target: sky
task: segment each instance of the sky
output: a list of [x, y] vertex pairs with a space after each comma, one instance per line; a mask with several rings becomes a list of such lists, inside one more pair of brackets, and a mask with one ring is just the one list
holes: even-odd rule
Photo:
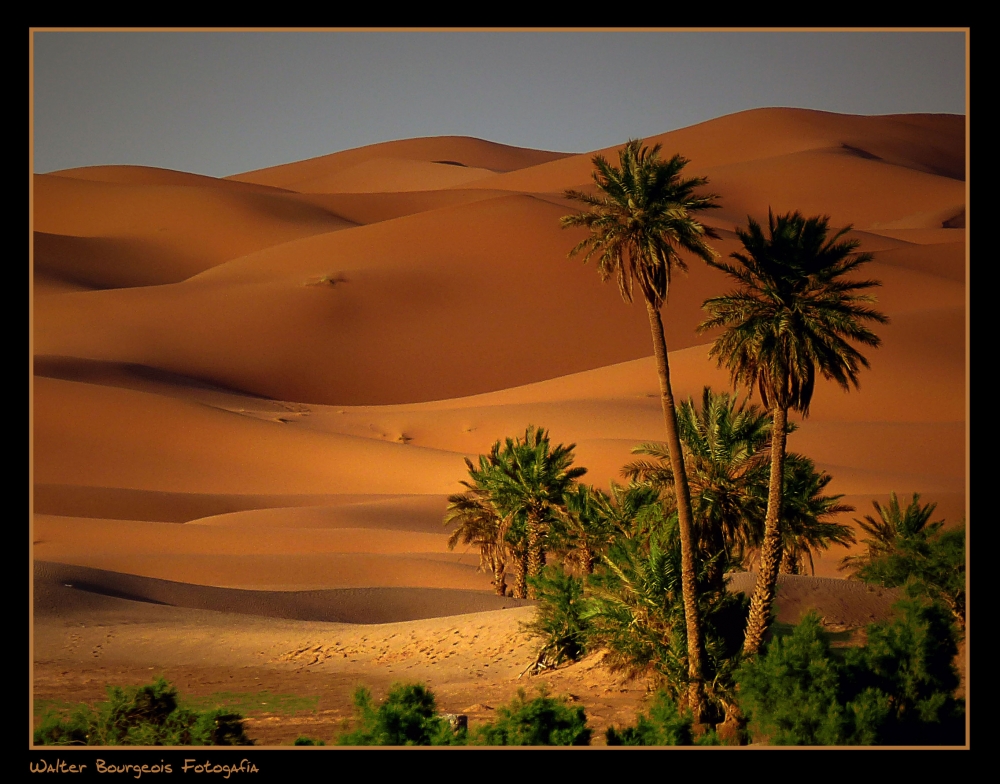
[[35, 30], [32, 35], [34, 171], [41, 173], [89, 165], [134, 164], [223, 176], [395, 139], [441, 135], [466, 135], [521, 147], [569, 152], [586, 152], [757, 107], [786, 106], [863, 115], [925, 113], [966, 113], [966, 35], [965, 31], [897, 32], [640, 31], [636, 32], [501, 31], [104, 32]]

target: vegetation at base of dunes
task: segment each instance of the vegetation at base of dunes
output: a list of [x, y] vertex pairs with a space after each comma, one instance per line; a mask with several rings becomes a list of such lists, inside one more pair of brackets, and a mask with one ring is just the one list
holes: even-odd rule
[[649, 148], [638, 139], [631, 139], [620, 150], [617, 168], [600, 155], [592, 157], [595, 194], [567, 189], [564, 196], [583, 204], [586, 211], [562, 217], [563, 228], [585, 228], [590, 233], [568, 252], [570, 257], [585, 251], [584, 262], [595, 255], [602, 282], [615, 277], [623, 300], [632, 303], [634, 283], [638, 283], [645, 301], [656, 362], [667, 443], [673, 471], [682, 551], [683, 589], [687, 630], [690, 700], [695, 715], [700, 714], [702, 699], [701, 649], [702, 633], [695, 594], [695, 570], [692, 540], [692, 509], [678, 431], [661, 310], [667, 301], [673, 270], [687, 268], [682, 251], [710, 262], [718, 255], [705, 241], [720, 236], [697, 219], [698, 213], [719, 207], [714, 194], [696, 195], [695, 190], [708, 182], [706, 178], [682, 178], [682, 172], [689, 161], [678, 154], [665, 161], [659, 158], [660, 144]]
[[565, 496], [587, 469], [573, 466], [575, 444], [552, 446], [546, 429], [528, 425], [523, 436], [496, 441], [488, 454], [479, 456], [478, 466], [466, 458], [470, 479], [461, 481], [468, 491], [449, 496], [444, 525], [458, 524], [448, 543], [451, 549], [460, 541], [480, 547], [480, 569], [492, 571], [495, 590], [500, 595], [506, 595], [506, 576], [509, 564], [514, 577], [513, 597], [526, 599], [531, 592], [527, 578], [537, 576], [545, 564], [548, 533], [553, 521], [565, 514]]
[[522, 630], [542, 642], [531, 669], [535, 671], [556, 667], [565, 662], [577, 660], [585, 654], [588, 648], [589, 625], [584, 616], [588, 606], [584, 596], [584, 578], [566, 571], [561, 566], [549, 564], [537, 577], [529, 578], [529, 582], [534, 588], [538, 604], [535, 616], [531, 621], [522, 625]]
[[316, 739], [306, 736], [298, 736], [293, 743], [294, 746], [326, 746], [325, 741]]
[[314, 712], [318, 709], [319, 695], [305, 696], [290, 694], [278, 694], [265, 690], [254, 692], [241, 692], [221, 691], [202, 696], [180, 695], [180, 706], [197, 710], [208, 710], [218, 708], [245, 715], [262, 712], [292, 716], [300, 713]]
[[606, 731], [606, 741], [608, 746], [685, 746], [696, 745], [711, 746], [722, 745], [718, 735], [713, 728], [695, 738], [691, 714], [680, 710], [677, 703], [663, 691], [657, 691], [650, 704], [648, 713], [638, 712], [635, 725], [618, 728], [610, 725]]
[[747, 229], [735, 229], [744, 250], [730, 254], [735, 263], [707, 259], [708, 263], [736, 280], [737, 289], [725, 295], [710, 298], [702, 304], [709, 316], [699, 327], [699, 331], [721, 330], [709, 353], [729, 370], [733, 384], [758, 393], [773, 415], [770, 479], [757, 581], [751, 601], [743, 652], [753, 656], [759, 652], [769, 625], [783, 549], [782, 505], [788, 410], [808, 415], [817, 374], [836, 382], [846, 391], [858, 386], [859, 370], [870, 363], [851, 343], [876, 348], [881, 340], [865, 323], [887, 324], [887, 317], [873, 308], [874, 297], [865, 291], [880, 285], [880, 281], [845, 278], [873, 259], [872, 253], [856, 252], [860, 241], [843, 239], [850, 225], [830, 236], [828, 216], [805, 218], [798, 211], [775, 217], [769, 209], [767, 232], [750, 217]]
[[469, 731], [469, 745], [488, 746], [585, 746], [590, 744], [592, 731], [588, 726], [585, 712], [582, 707], [571, 707], [565, 700], [551, 697], [543, 690], [534, 698], [529, 700], [524, 689], [519, 689], [516, 697], [509, 704], [497, 707], [495, 720], [478, 725]]
[[438, 713], [434, 694], [425, 685], [396, 683], [392, 686], [386, 699], [376, 706], [369, 690], [362, 686], [354, 694], [357, 728], [340, 734], [335, 743], [339, 746], [527, 746], [588, 745], [591, 737], [583, 708], [570, 708], [564, 700], [550, 697], [543, 691], [530, 701], [522, 688], [509, 704], [497, 707], [495, 720], [470, 728], [452, 726], [448, 718]]
[[125, 688], [108, 686], [108, 699], [92, 707], [81, 705], [68, 715], [50, 712], [43, 717], [40, 726], [34, 731], [33, 742], [37, 745], [163, 746], [253, 745], [253, 741], [245, 735], [242, 715], [222, 709], [201, 712], [180, 706], [177, 689], [161, 677], [149, 685]]
[[[727, 392], [716, 393], [707, 385], [703, 390], [700, 407], [690, 398], [678, 407], [678, 419], [692, 499], [696, 548], [702, 560], [714, 559], [709, 582], [721, 589], [724, 573], [751, 569], [763, 543], [769, 482], [769, 463], [773, 418], [768, 412]], [[782, 535], [780, 571], [799, 574], [807, 559], [812, 569], [814, 552], [855, 542], [851, 527], [831, 522], [831, 517], [855, 509], [839, 502], [842, 496], [822, 494], [833, 477], [817, 470], [812, 460], [796, 453], [787, 453], [783, 467]], [[663, 444], [645, 443], [633, 448], [633, 454], [649, 456], [626, 464], [621, 473], [631, 481], [656, 487], [668, 510], [676, 509], [669, 455]], [[794, 423], [786, 423], [785, 434], [796, 431]]]
[[893, 620], [868, 626], [866, 645], [834, 652], [815, 612], [807, 614], [789, 636], [773, 639], [761, 655], [744, 661], [735, 673], [740, 705], [752, 741], [773, 745], [963, 745], [965, 741], [965, 702], [953, 696], [960, 679], [953, 662], [957, 649], [957, 631], [944, 605], [921, 598], [910, 598], [895, 604], [897, 615]]
[[376, 706], [370, 690], [363, 686], [358, 687], [354, 695], [356, 728], [338, 736], [335, 743], [339, 746], [434, 746], [465, 745], [465, 732], [453, 730], [448, 720], [438, 714], [434, 695], [425, 685], [398, 683], [392, 686], [385, 700]]
[[869, 537], [861, 541], [867, 548], [862, 554], [842, 558], [841, 569], [849, 571], [851, 578], [884, 587], [905, 587], [909, 595], [925, 595], [946, 605], [961, 630], [965, 629], [966, 587], [965, 527], [943, 531], [944, 521], [928, 522], [937, 504], [919, 504], [920, 495], [914, 492], [911, 503], [903, 510], [894, 491], [887, 506], [873, 500], [877, 518], [870, 515], [855, 521]]
[[[644, 678], [656, 684], [685, 711], [689, 710], [687, 630], [681, 580], [681, 552], [675, 517], [668, 528], [655, 530], [643, 538], [620, 538], [603, 557], [603, 568], [587, 579], [587, 607], [583, 614], [590, 648], [607, 651], [603, 662], [610, 670], [632, 678]], [[733, 703], [732, 672], [738, 661], [748, 604], [743, 594], [732, 594], [712, 583], [713, 563], [699, 559], [696, 563], [696, 597], [703, 626], [702, 670], [704, 688], [701, 715], [702, 722], [721, 722], [730, 711]]]

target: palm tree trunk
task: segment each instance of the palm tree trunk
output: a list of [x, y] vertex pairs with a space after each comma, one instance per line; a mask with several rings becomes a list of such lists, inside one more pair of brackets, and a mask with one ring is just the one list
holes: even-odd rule
[[659, 310], [647, 301], [647, 307], [659, 380], [668, 447], [677, 503], [681, 551], [682, 591], [687, 635], [689, 690], [688, 701], [695, 723], [700, 723], [703, 705], [702, 684], [702, 633], [697, 604], [693, 538], [693, 520], [689, 488], [683, 461], [674, 401], [670, 381], [667, 351], [662, 322]]
[[501, 559], [494, 563], [494, 585], [497, 596], [506, 596], [507, 591], [506, 580], [506, 565]]
[[[528, 577], [538, 577], [544, 565], [544, 556], [542, 538], [541, 525], [535, 514], [529, 514], [527, 522], [528, 548]], [[535, 598], [535, 588], [529, 587], [529, 598]]]
[[756, 584], [750, 607], [743, 649], [744, 654], [755, 655], [759, 652], [765, 634], [770, 624], [770, 614], [776, 590], [776, 586], [782, 553], [780, 518], [782, 499], [786, 442], [787, 408], [775, 404], [771, 449], [771, 463], [768, 502]]
[[514, 556], [513, 561], [514, 580], [513, 589], [513, 597], [520, 599], [527, 598], [526, 577], [527, 569], [526, 558], [519, 554]]

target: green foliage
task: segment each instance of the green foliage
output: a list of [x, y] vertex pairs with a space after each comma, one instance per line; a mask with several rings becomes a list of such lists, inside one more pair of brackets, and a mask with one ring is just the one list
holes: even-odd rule
[[592, 732], [587, 726], [585, 711], [582, 707], [572, 708], [562, 701], [550, 697], [543, 691], [537, 697], [529, 701], [524, 690], [520, 689], [517, 695], [508, 705], [498, 707], [496, 720], [475, 727], [469, 734], [469, 745], [494, 746], [589, 746]]
[[[770, 440], [774, 417], [757, 406], [726, 392], [717, 393], [707, 386], [703, 390], [700, 408], [690, 398], [676, 409], [695, 521], [694, 534], [703, 560], [719, 555], [710, 580], [720, 588], [724, 572], [751, 568], [763, 539], [770, 466]], [[829, 521], [837, 514], [854, 508], [840, 503], [841, 495], [822, 495], [833, 477], [817, 470], [812, 459], [790, 452], [785, 459], [782, 512], [782, 544], [784, 572], [799, 573], [805, 560], [812, 564], [814, 551], [854, 542], [852, 528]], [[651, 458], [632, 461], [621, 472], [633, 482], [648, 483], [659, 490], [669, 509], [677, 508], [673, 493], [673, 476], [666, 444], [642, 443], [631, 451]], [[785, 432], [795, 432], [796, 426], [789, 423]]]
[[694, 741], [692, 731], [692, 718], [690, 713], [680, 711], [677, 704], [665, 691], [661, 690], [654, 696], [648, 715], [641, 712], [637, 714], [635, 725], [616, 730], [613, 726], [608, 727], [606, 735], [607, 745], [646, 746], [671, 746], [692, 745]]
[[879, 728], [879, 743], [928, 745], [939, 744], [960, 745], [964, 743], [964, 702], [953, 697], [960, 680], [953, 661], [957, 653], [957, 633], [947, 609], [940, 604], [918, 596], [901, 601], [896, 605], [899, 615], [893, 622], [869, 626], [866, 646], [848, 651], [846, 661], [848, 684], [853, 693], [875, 690], [888, 696], [889, 711]]
[[423, 746], [464, 745], [465, 733], [453, 731], [448, 721], [437, 713], [434, 694], [422, 684], [397, 683], [392, 686], [386, 699], [376, 707], [371, 692], [366, 688], [360, 685], [354, 695], [355, 711], [357, 726], [354, 730], [340, 735], [335, 742], [340, 746]]
[[743, 663], [735, 675], [739, 688], [739, 705], [749, 720], [749, 730], [754, 740], [776, 745], [843, 745], [853, 743], [872, 743], [875, 739], [874, 728], [887, 712], [887, 705], [874, 700], [865, 700], [865, 710], [859, 714], [850, 706], [845, 707], [841, 692], [841, 669], [823, 633], [819, 617], [814, 613], [808, 613], [788, 637], [773, 639], [764, 655]]
[[488, 454], [479, 456], [478, 465], [465, 458], [471, 481], [462, 481], [469, 491], [450, 497], [444, 524], [459, 524], [448, 542], [451, 548], [459, 541], [480, 546], [482, 569], [490, 569], [494, 575], [494, 584], [498, 593], [505, 592], [505, 576], [508, 562], [515, 568], [513, 595], [517, 598], [526, 598], [525, 574], [536, 575], [544, 565], [549, 529], [553, 522], [565, 515], [565, 495], [574, 488], [575, 480], [586, 473], [585, 467], [572, 467], [575, 444], [552, 446], [546, 429], [528, 425], [523, 436], [496, 441]]
[[966, 599], [965, 548], [965, 529], [943, 531], [943, 521], [928, 522], [937, 504], [922, 505], [916, 492], [905, 510], [901, 508], [895, 493], [891, 493], [889, 504], [884, 506], [873, 500], [877, 516], [866, 515], [863, 520], [855, 520], [869, 537], [861, 541], [867, 546], [865, 552], [843, 559], [840, 568], [850, 570], [852, 577], [874, 585], [893, 587], [907, 586], [907, 592], [912, 595], [924, 595], [946, 605], [960, 628], [964, 628]]
[[538, 662], [550, 666], [557, 666], [566, 660], [576, 661], [586, 652], [588, 627], [584, 617], [587, 604], [584, 595], [584, 579], [568, 573], [558, 565], [547, 565], [537, 577], [529, 577], [527, 582], [534, 587], [537, 601], [536, 615], [532, 621], [524, 626], [525, 630], [541, 640], [542, 645], [538, 655]]
[[[589, 581], [591, 599], [583, 618], [591, 624], [593, 641], [608, 650], [605, 661], [613, 671], [623, 672], [629, 677], [650, 676], [659, 681], [670, 699], [683, 700], [687, 692], [687, 644], [681, 581], [681, 552], [675, 526], [665, 531], [651, 532], [645, 539], [619, 539], [604, 556], [604, 568]], [[747, 606], [745, 598], [713, 587], [710, 581], [711, 562], [696, 560], [697, 601], [704, 626], [704, 659], [702, 663], [709, 708], [720, 714], [732, 700], [730, 676], [741, 646]]]
[[871, 306], [875, 298], [863, 291], [880, 285], [879, 281], [846, 278], [874, 258], [871, 253], [858, 253], [859, 241], [842, 239], [852, 227], [846, 226], [830, 238], [828, 216], [803, 217], [798, 211], [775, 217], [769, 210], [768, 234], [751, 218], [747, 230], [736, 228], [744, 250], [730, 254], [735, 263], [707, 259], [709, 264], [728, 274], [740, 285], [736, 291], [706, 300], [702, 305], [710, 317], [697, 328], [701, 331], [721, 329], [709, 353], [729, 369], [733, 383], [758, 392], [766, 408], [794, 409], [808, 415], [817, 373], [836, 382], [846, 391], [857, 386], [860, 368], [870, 366], [867, 360], [849, 341], [875, 348], [881, 341], [863, 322], [888, 323], [888, 319]]
[[300, 736], [295, 739], [293, 746], [325, 746], [325, 742], [322, 740], [318, 740], [305, 736]]
[[964, 738], [964, 703], [952, 696], [958, 681], [953, 662], [957, 644], [946, 611], [935, 603], [909, 599], [896, 605], [899, 615], [892, 621], [868, 626], [868, 643], [839, 657], [832, 651], [817, 614], [808, 613], [789, 636], [772, 640], [764, 654], [743, 663], [736, 672], [740, 708], [749, 721], [749, 731], [755, 741], [778, 745], [961, 745]]
[[560, 224], [565, 228], [584, 227], [591, 232], [569, 252], [571, 257], [585, 250], [584, 262], [595, 256], [602, 281], [614, 277], [618, 282], [620, 294], [627, 303], [632, 301], [633, 281], [637, 282], [647, 303], [658, 310], [667, 299], [672, 272], [675, 268], [688, 269], [679, 251], [684, 250], [707, 260], [714, 258], [714, 251], [705, 241], [706, 237], [719, 238], [717, 232], [697, 220], [696, 213], [718, 207], [715, 195], [695, 196], [695, 188], [707, 184], [706, 178], [682, 178], [681, 173], [689, 161], [678, 154], [665, 161], [659, 158], [660, 144], [646, 148], [639, 139], [631, 139], [619, 150], [619, 166], [611, 165], [601, 154], [593, 157], [596, 195], [568, 189], [565, 196], [586, 206], [589, 211], [563, 217]]
[[92, 745], [111, 746], [126, 745], [159, 746], [253, 745], [251, 740], [245, 735], [242, 716], [219, 708], [202, 712], [178, 706], [178, 690], [162, 678], [149, 685], [131, 688], [109, 687], [107, 700], [92, 708], [81, 706], [68, 717], [49, 712], [33, 735], [36, 745]]

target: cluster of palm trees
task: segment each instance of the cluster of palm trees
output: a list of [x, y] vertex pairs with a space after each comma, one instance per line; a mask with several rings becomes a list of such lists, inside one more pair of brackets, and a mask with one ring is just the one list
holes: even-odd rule
[[523, 436], [495, 442], [488, 455], [480, 455], [478, 465], [466, 458], [470, 479], [462, 482], [467, 492], [450, 496], [444, 524], [458, 523], [449, 540], [451, 549], [459, 542], [480, 546], [481, 569], [490, 571], [497, 595], [507, 595], [506, 575], [509, 564], [514, 578], [512, 594], [516, 599], [530, 596], [526, 577], [537, 577], [545, 563], [548, 534], [553, 524], [564, 518], [566, 506], [565, 499], [576, 479], [586, 473], [586, 468], [572, 466], [575, 444], [551, 446], [547, 430], [529, 425]]
[[[589, 232], [569, 253], [595, 259], [602, 280], [615, 279], [624, 300], [631, 303], [636, 283], [645, 300], [659, 379], [666, 443], [641, 445], [638, 452], [650, 458], [625, 468], [634, 487], [615, 490], [615, 497], [573, 488], [572, 447], [549, 449], [547, 434], [529, 427], [524, 438], [498, 445], [471, 470], [467, 492], [450, 500], [449, 521], [461, 523], [451, 540], [480, 545], [485, 565], [498, 577], [497, 590], [502, 591], [505, 564], [515, 566], [515, 595], [525, 595], [522, 575], [539, 571], [548, 535], [585, 565], [614, 532], [635, 531], [635, 521], [608, 522], [616, 515], [625, 515], [626, 494], [652, 491], [676, 513], [687, 657], [688, 705], [699, 722], [704, 698], [704, 633], [699, 611], [698, 574], [708, 553], [716, 554], [719, 567], [756, 561], [757, 578], [748, 613], [742, 650], [745, 656], [757, 655], [769, 624], [779, 570], [798, 571], [816, 548], [849, 541], [850, 531], [823, 519], [847, 508], [821, 493], [830, 480], [802, 456], [786, 453], [790, 409], [807, 417], [817, 374], [849, 390], [868, 361], [851, 343], [877, 348], [881, 341], [865, 324], [888, 322], [867, 292], [880, 282], [847, 277], [873, 258], [845, 236], [850, 226], [831, 234], [827, 216], [806, 218], [797, 212], [769, 216], [766, 228], [749, 217], [747, 227], [735, 229], [743, 248], [724, 262], [706, 242], [718, 234], [698, 220], [698, 213], [718, 207], [716, 194], [697, 195], [707, 179], [681, 177], [688, 160], [678, 155], [662, 161], [659, 146], [647, 147], [632, 139], [620, 151], [617, 167], [600, 155], [594, 156], [594, 192], [567, 191], [565, 195], [587, 208], [562, 219], [564, 228], [583, 227]], [[729, 370], [735, 387], [759, 394], [765, 410], [705, 391], [700, 412], [691, 403], [675, 406], [661, 312], [667, 302], [673, 270], [687, 268], [681, 253], [690, 253], [730, 276], [737, 288], [703, 303], [708, 316], [698, 330], [717, 332], [709, 354]], [[604, 509], [605, 523], [586, 528], [587, 509]], [[538, 482], [544, 475], [560, 479], [544, 494]], [[521, 479], [530, 490], [514, 490]]]

